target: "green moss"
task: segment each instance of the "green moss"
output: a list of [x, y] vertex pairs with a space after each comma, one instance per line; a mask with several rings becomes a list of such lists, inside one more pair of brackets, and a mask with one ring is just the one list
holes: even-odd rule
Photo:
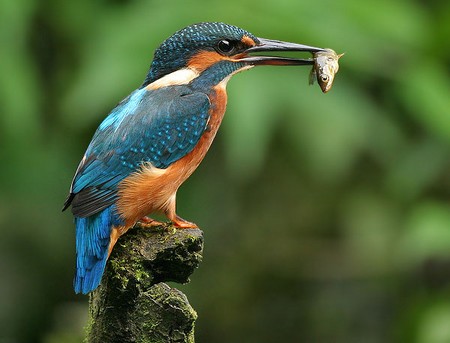
[[91, 313], [89, 313], [88, 319], [87, 323], [84, 328], [85, 333], [85, 337], [83, 341], [83, 343], [90, 343], [89, 340], [90, 334], [92, 331], [92, 330], [94, 323], [94, 319]]
[[90, 305], [90, 322], [86, 329], [90, 343], [109, 341], [156, 342], [194, 342], [194, 324], [198, 314], [190, 305], [185, 295], [178, 290], [168, 286], [164, 281], [188, 282], [188, 278], [200, 262], [203, 243], [201, 230], [177, 230], [169, 225], [155, 229], [133, 229], [121, 238], [112, 253], [107, 265], [107, 269], [99, 289], [92, 293]]

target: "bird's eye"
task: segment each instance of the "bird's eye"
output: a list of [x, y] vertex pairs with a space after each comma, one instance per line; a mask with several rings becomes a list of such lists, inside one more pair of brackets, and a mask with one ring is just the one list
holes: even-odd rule
[[234, 43], [228, 40], [220, 40], [217, 46], [218, 51], [224, 54], [230, 54], [234, 49]]

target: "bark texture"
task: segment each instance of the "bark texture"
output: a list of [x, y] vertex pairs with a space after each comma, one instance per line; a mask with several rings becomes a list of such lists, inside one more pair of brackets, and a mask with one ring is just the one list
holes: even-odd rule
[[146, 228], [137, 227], [119, 239], [110, 257], [100, 287], [90, 295], [89, 311], [90, 319], [87, 329], [86, 343], [122, 342], [151, 343], [194, 342], [194, 325], [197, 315], [184, 294], [177, 289], [169, 287], [165, 282], [189, 283], [189, 277], [198, 266], [202, 259], [203, 239], [202, 231], [198, 229], [186, 229], [176, 230], [170, 227]]

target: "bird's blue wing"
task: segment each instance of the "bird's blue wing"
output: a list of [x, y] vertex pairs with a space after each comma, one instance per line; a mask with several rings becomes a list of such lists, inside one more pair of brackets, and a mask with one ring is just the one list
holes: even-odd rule
[[65, 204], [65, 208], [72, 204], [72, 213], [78, 217], [85, 217], [95, 214], [114, 203], [117, 198], [117, 186], [125, 177], [138, 170], [143, 163], [149, 162], [157, 168], [166, 168], [193, 150], [207, 126], [209, 118], [210, 103], [206, 93], [193, 93], [185, 86], [177, 86], [148, 91], [144, 88], [135, 91], [118, 105], [99, 126], [77, 170], [73, 180], [69, 196]]

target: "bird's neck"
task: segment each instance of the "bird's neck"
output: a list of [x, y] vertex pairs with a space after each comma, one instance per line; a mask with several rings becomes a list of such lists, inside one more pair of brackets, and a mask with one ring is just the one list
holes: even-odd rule
[[203, 90], [209, 90], [214, 87], [220, 84], [225, 85], [232, 75], [244, 69], [251, 68], [243, 63], [241, 63], [226, 61], [221, 61], [211, 66], [207, 69], [200, 73], [199, 76], [192, 80], [191, 85], [194, 89]]
[[184, 68], [177, 70], [151, 82], [147, 82], [153, 79], [148, 76], [143, 84], [140, 88], [152, 89], [156, 89], [168, 86], [183, 85], [190, 85], [195, 90], [207, 93], [213, 88], [218, 85], [226, 85], [231, 76], [243, 70], [251, 68], [251, 66], [242, 63], [227, 61], [221, 61], [216, 63], [205, 70], [200, 72], [192, 68]]

